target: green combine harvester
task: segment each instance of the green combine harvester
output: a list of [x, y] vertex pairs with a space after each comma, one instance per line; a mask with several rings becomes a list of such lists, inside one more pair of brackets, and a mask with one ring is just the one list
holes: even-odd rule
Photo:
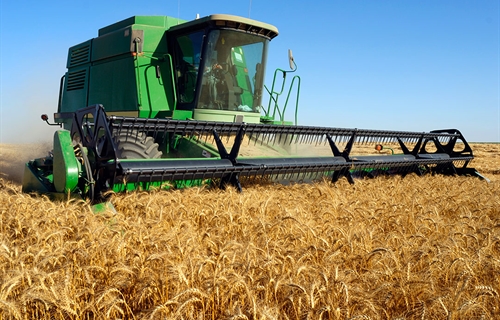
[[[474, 169], [466, 167], [473, 158], [472, 150], [460, 132], [454, 129], [422, 132], [386, 131], [303, 126], [297, 125], [297, 114], [300, 80], [298, 76], [293, 77], [291, 88], [296, 88], [295, 122], [286, 122], [284, 117], [291, 90], [283, 107], [278, 106], [278, 97], [283, 94], [284, 78], [281, 86], [276, 84], [277, 76], [295, 71], [296, 65], [290, 53], [290, 71], [276, 69], [271, 90], [263, 85], [268, 44], [279, 33], [275, 26], [245, 18], [227, 15], [213, 15], [191, 21], [186, 21], [164, 16], [135, 16], [100, 29], [97, 37], [70, 48], [67, 63], [67, 72], [61, 79], [58, 109], [53, 121], [62, 128], [55, 132], [53, 150], [49, 155], [26, 163], [22, 191], [43, 193], [62, 198], [75, 195], [96, 203], [104, 202], [110, 189], [117, 192], [155, 187], [182, 187], [217, 183], [223, 188], [230, 184], [241, 190], [241, 178], [265, 176], [272, 179], [302, 181], [326, 176], [334, 182], [343, 177], [353, 183], [353, 177], [385, 174], [432, 173], [480, 176]], [[371, 155], [351, 156], [353, 146], [364, 143], [397, 143], [403, 152], [395, 155], [382, 155], [374, 151]], [[293, 144], [324, 143], [331, 153], [327, 156], [295, 155], [287, 152]], [[275, 153], [244, 156], [243, 149], [256, 145], [261, 150], [272, 149]], [[264, 89], [268, 91], [270, 98], [267, 108], [262, 105]], [[48, 122], [48, 117], [42, 114], [42, 119]]]

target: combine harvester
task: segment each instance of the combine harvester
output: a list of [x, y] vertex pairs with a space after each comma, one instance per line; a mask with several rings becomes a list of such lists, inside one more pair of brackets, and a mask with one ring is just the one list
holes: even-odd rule
[[[240, 178], [265, 176], [280, 180], [308, 180], [327, 176], [334, 182], [343, 177], [353, 184], [353, 177], [383, 174], [433, 173], [481, 176], [475, 170], [466, 166], [473, 158], [472, 150], [460, 132], [454, 129], [423, 132], [386, 131], [303, 126], [297, 125], [297, 114], [300, 78], [294, 76], [284, 107], [278, 107], [278, 96], [283, 95], [286, 73], [295, 71], [296, 66], [290, 53], [290, 71], [275, 70], [268, 108], [262, 107], [263, 85], [268, 43], [279, 33], [274, 26], [245, 18], [227, 15], [213, 15], [187, 22], [166, 16], [135, 16], [100, 29], [97, 37], [70, 48], [67, 63], [67, 72], [61, 79], [58, 110], [54, 115], [55, 124], [64, 128], [55, 132], [53, 150], [49, 155], [26, 163], [22, 191], [43, 193], [62, 198], [77, 195], [96, 203], [105, 202], [107, 190], [116, 192], [162, 186], [183, 187], [218, 182], [222, 188], [229, 184], [241, 190]], [[402, 154], [382, 155], [374, 150], [371, 155], [351, 156], [353, 145], [372, 144], [392, 143], [399, 146]], [[290, 152], [295, 144], [322, 144], [328, 147], [330, 156], [297, 156]], [[284, 116], [292, 88], [296, 88], [295, 122], [286, 122]], [[280, 87], [276, 80], [282, 74], [284, 79]], [[48, 117], [43, 114], [42, 119], [48, 122]]]

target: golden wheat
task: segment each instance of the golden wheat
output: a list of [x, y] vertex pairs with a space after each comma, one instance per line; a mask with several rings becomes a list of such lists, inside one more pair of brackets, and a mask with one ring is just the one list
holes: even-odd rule
[[52, 202], [45, 197], [22, 194], [18, 185], [0, 179], [0, 319], [357, 319], [500, 319], [500, 155], [498, 145], [477, 145], [475, 166], [490, 179], [491, 184], [475, 178], [433, 176], [383, 177], [371, 180], [357, 180], [354, 186], [343, 180], [334, 185], [324, 182], [307, 185], [290, 185], [256, 184], [245, 188], [242, 195], [231, 189], [224, 191], [197, 188], [184, 190], [140, 192], [113, 195], [112, 201], [117, 211], [93, 214], [88, 203], [81, 201]]

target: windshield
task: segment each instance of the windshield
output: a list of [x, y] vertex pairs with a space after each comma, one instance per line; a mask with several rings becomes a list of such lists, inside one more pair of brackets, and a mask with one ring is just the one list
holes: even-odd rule
[[202, 72], [200, 94], [196, 108], [242, 111], [247, 112], [260, 112], [262, 95], [264, 63], [268, 40], [257, 36], [229, 30], [212, 30], [206, 38], [207, 42], [202, 60]]
[[178, 98], [180, 104], [188, 104], [194, 102], [196, 84], [201, 52], [204, 33], [203, 30], [176, 37], [175, 49], [176, 65], [176, 70], [178, 89]]

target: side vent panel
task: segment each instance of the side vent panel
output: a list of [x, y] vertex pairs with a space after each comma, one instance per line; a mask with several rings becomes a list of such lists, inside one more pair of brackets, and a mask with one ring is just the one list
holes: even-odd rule
[[81, 66], [72, 68], [66, 73], [65, 78], [63, 92], [61, 99], [61, 107], [59, 108], [59, 112], [73, 112], [87, 105], [88, 86], [89, 78], [90, 77], [89, 72], [90, 68], [86, 65], [81, 65]]
[[91, 62], [91, 48], [92, 40], [90, 40], [75, 46], [71, 47], [69, 50], [67, 65], [68, 69], [72, 68], [76, 66], [80, 66]]
[[90, 62], [90, 45], [88, 45], [81, 48], [78, 48], [72, 51], [70, 57], [70, 67], [73, 66], [79, 65], [85, 63]]
[[89, 69], [81, 69], [81, 70], [70, 72], [68, 72], [67, 77], [67, 82], [66, 91], [70, 91], [84, 89], [87, 77], [87, 70]]
[[91, 56], [93, 45], [93, 39], [89, 40], [69, 48], [67, 62], [67, 71], [65, 75], [63, 87], [61, 91], [61, 95], [59, 99], [60, 105], [57, 112], [73, 112], [83, 107], [87, 106], [89, 81], [90, 77], [91, 63]]

